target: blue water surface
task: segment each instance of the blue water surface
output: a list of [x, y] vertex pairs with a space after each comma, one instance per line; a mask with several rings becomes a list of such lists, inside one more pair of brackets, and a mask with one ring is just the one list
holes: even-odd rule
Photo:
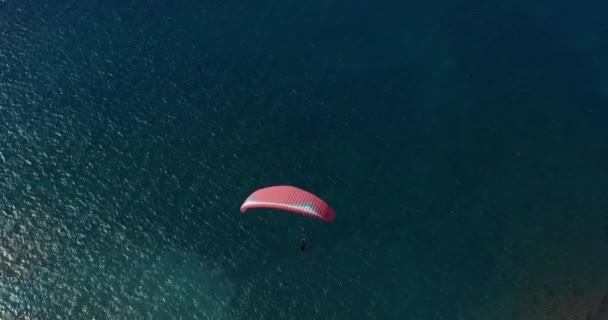
[[[564, 1], [509, 1], [497, 3], [478, 1], [229, 1], [70, 1], [4, 0], [0, 2], [0, 317], [4, 319], [491, 319], [584, 319], [608, 292], [608, 61], [608, 4], [592, 0], [585, 5]], [[255, 188], [286, 183], [313, 191], [331, 204], [338, 217], [331, 224], [271, 210], [239, 213], [240, 204]], [[309, 248], [302, 254], [297, 241], [306, 236]]]

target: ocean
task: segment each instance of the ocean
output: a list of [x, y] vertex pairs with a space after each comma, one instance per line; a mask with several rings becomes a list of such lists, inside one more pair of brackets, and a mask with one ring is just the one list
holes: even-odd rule
[[[586, 3], [511, 0], [506, 2], [312, 0], [308, 2], [265, 0], [250, 3], [231, 1], [1, 0], [0, 13], [0, 318], [10, 319], [480, 319], [586, 319], [608, 293], [608, 62], [608, 4], [600, 0]], [[241, 214], [238, 209], [248, 195], [261, 187], [286, 184], [301, 187], [325, 199], [336, 212], [335, 222], [328, 223], [276, 210], [257, 209]], [[298, 242], [306, 237], [309, 248], [301, 253]]]

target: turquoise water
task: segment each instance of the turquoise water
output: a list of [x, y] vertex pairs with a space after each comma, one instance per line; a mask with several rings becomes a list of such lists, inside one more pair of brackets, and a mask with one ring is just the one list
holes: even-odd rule
[[[0, 1], [0, 316], [8, 319], [584, 319], [608, 291], [608, 182], [608, 103], [608, 40], [603, 3], [582, 7], [558, 3], [509, 2], [498, 5], [427, 2], [368, 4], [362, 1], [269, 1], [246, 4], [231, 2], [107, 1], [7, 1]], [[331, 204], [338, 216], [332, 225], [270, 210], [239, 214], [241, 201], [256, 188], [274, 184], [293, 184], [315, 192]], [[297, 241], [306, 236], [309, 250], [301, 254]]]

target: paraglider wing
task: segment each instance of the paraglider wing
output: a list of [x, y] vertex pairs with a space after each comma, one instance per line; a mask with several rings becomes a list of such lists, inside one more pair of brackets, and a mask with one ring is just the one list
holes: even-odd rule
[[242, 205], [240, 210], [242, 214], [247, 210], [253, 208], [270, 208], [288, 211], [321, 220], [325, 222], [330, 222], [334, 220], [335, 214], [332, 208], [326, 203], [318, 197], [304, 190], [291, 186], [273, 186], [271, 187], [263, 188], [256, 191], [249, 196]]

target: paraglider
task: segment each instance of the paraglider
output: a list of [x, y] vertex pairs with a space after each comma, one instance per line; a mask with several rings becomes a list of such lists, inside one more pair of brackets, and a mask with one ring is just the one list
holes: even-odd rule
[[290, 186], [274, 186], [263, 188], [256, 191], [249, 195], [242, 205], [240, 210], [242, 214], [249, 209], [256, 208], [269, 208], [282, 210], [314, 218], [326, 222], [332, 222], [335, 218], [334, 210], [324, 201], [311, 193], [296, 187]]
[[[320, 220], [327, 223], [332, 222], [335, 218], [334, 210], [324, 201], [311, 193], [296, 187], [283, 185], [285, 186], [274, 186], [260, 189], [254, 192], [246, 198], [240, 209], [243, 214], [249, 209], [258, 208], [265, 208], [276, 209], [298, 214]], [[304, 237], [299, 240], [300, 251], [306, 251], [307, 241]]]

